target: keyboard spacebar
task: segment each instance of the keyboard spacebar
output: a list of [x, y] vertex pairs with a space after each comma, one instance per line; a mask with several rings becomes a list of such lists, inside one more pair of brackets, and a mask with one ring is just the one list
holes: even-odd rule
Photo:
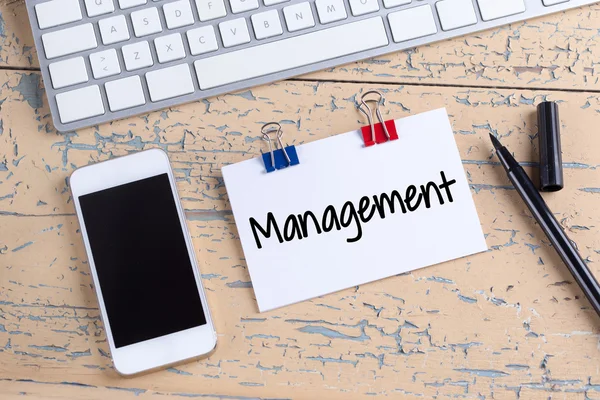
[[200, 88], [204, 90], [273, 73], [303, 66], [363, 51], [388, 45], [388, 40], [381, 16], [367, 19], [278, 41], [256, 46], [195, 61], [195, 66]]

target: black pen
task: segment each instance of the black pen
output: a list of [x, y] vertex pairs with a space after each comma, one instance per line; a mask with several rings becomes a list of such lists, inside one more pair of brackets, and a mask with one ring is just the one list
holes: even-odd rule
[[549, 239], [563, 261], [567, 266], [584, 293], [596, 311], [600, 316], [600, 285], [593, 275], [560, 225], [527, 174], [510, 153], [494, 136], [490, 134], [496, 153], [510, 180]]

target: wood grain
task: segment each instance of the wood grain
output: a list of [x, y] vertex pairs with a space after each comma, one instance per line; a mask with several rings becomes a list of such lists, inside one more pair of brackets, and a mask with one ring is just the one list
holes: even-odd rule
[[[225, 399], [285, 398], [334, 399], [385, 396], [392, 398], [600, 398], [599, 319], [512, 188], [494, 158], [487, 132], [498, 133], [519, 159], [532, 164], [527, 171], [536, 175], [537, 139], [534, 104], [544, 99], [560, 101], [567, 188], [545, 196], [596, 275], [600, 272], [595, 261], [600, 251], [598, 196], [600, 191], [598, 136], [593, 127], [600, 125], [600, 99], [590, 93], [426, 86], [373, 85], [353, 83], [283, 82], [63, 135], [53, 129], [39, 74], [31, 71], [1, 71], [0, 76], [0, 267], [0, 394], [10, 399], [26, 394], [31, 398], [123, 399], [165, 396]], [[490, 250], [486, 253], [372, 283], [259, 315], [220, 170], [221, 166], [257, 156], [264, 147], [259, 135], [260, 124], [273, 120], [283, 123], [286, 142], [300, 144], [358, 128], [364, 122], [356, 109], [356, 94], [373, 87], [386, 92], [386, 117], [398, 118], [439, 107], [447, 108]], [[76, 167], [153, 147], [166, 149], [173, 164], [219, 337], [218, 349], [211, 358], [133, 379], [120, 378], [113, 370], [69, 191], [68, 176]]]
[[[586, 7], [298, 78], [62, 135], [53, 129], [23, 0], [0, 0], [0, 399], [147, 399], [151, 398], [264, 399], [468, 398], [472, 399], [600, 399], [600, 320], [511, 186], [494, 157], [487, 133], [496, 133], [535, 178], [538, 147], [535, 105], [544, 100], [560, 101], [566, 189], [545, 197], [594, 273], [599, 276], [600, 177], [599, 166], [600, 84], [597, 78], [600, 5]], [[365, 122], [356, 110], [356, 96], [367, 89], [381, 89], [386, 96], [385, 118], [397, 118], [446, 106], [490, 251], [365, 285], [259, 315], [220, 170], [223, 165], [258, 156], [265, 146], [258, 133], [263, 122], [281, 121], [287, 143], [301, 144], [359, 128]], [[113, 369], [70, 194], [68, 177], [76, 167], [154, 147], [166, 149], [172, 162], [219, 337], [218, 349], [210, 358], [133, 379], [120, 378]]]

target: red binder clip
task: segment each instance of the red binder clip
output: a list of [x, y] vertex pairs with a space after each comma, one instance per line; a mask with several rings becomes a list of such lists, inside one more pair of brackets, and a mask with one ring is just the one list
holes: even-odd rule
[[[363, 94], [361, 98], [361, 103], [358, 108], [362, 112], [366, 115], [369, 123], [369, 125], [361, 128], [363, 139], [366, 147], [367, 147], [393, 140], [397, 140], [398, 136], [394, 120], [389, 120], [384, 122], [380, 109], [384, 102], [384, 97], [379, 91], [373, 90]], [[375, 113], [379, 122], [374, 125], [373, 118], [373, 110], [369, 107], [368, 102], [372, 102], [376, 104]], [[380, 96], [378, 100], [365, 98], [370, 95], [375, 95]]]

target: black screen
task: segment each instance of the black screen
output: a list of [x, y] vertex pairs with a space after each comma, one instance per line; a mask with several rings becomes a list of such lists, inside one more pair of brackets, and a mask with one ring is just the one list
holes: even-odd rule
[[196, 282], [167, 173], [82, 196], [79, 200], [104, 301], [116, 348], [166, 335], [201, 325], [206, 323]]

